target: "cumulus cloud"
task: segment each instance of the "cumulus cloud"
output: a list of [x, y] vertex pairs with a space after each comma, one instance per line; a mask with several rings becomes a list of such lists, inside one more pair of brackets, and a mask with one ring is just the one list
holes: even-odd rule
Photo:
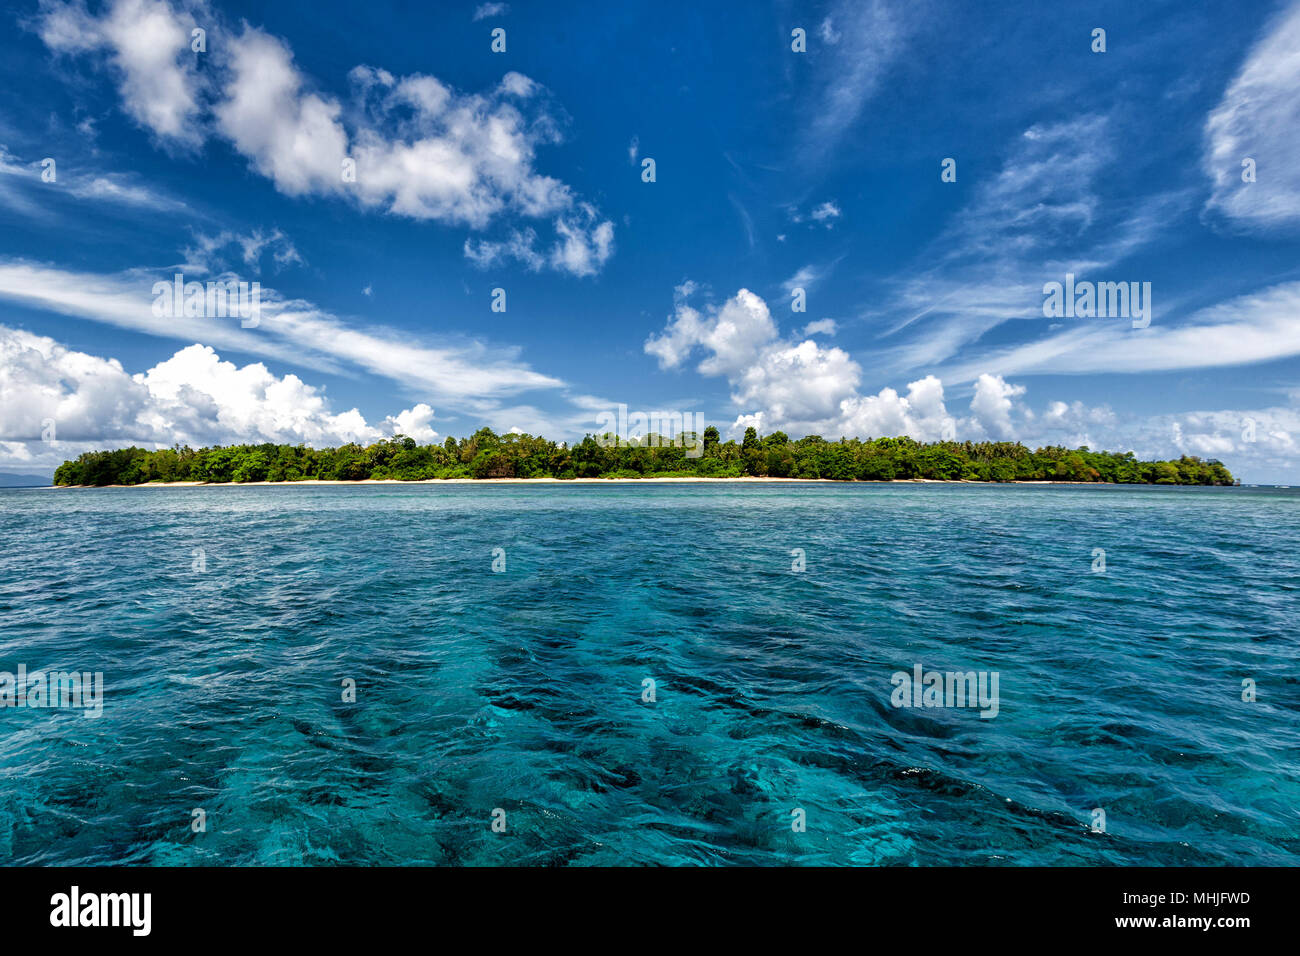
[[874, 437], [906, 435], [920, 441], [931, 441], [954, 436], [954, 424], [946, 409], [942, 383], [931, 375], [908, 384], [906, 395], [901, 395], [894, 389], [887, 386], [874, 395], [854, 396], [843, 401], [840, 428], [832, 433], [837, 437]]
[[[807, 338], [821, 322], [804, 327], [803, 338], [783, 338], [764, 300], [744, 288], [720, 306], [695, 307], [689, 300], [699, 289], [688, 281], [676, 290], [676, 306], [661, 332], [646, 339], [644, 348], [664, 369], [680, 368], [697, 356], [699, 373], [726, 379], [737, 413], [731, 429], [738, 434], [748, 427], [830, 437], [873, 437], [907, 435], [920, 441], [965, 440], [1021, 441], [1031, 448], [1054, 444], [1133, 452], [1145, 457], [1176, 457], [1181, 454], [1232, 456], [1234, 460], [1278, 469], [1291, 453], [1291, 435], [1296, 433], [1296, 410], [1202, 412], [1180, 416], [1119, 416], [1107, 405], [1089, 406], [1080, 402], [1048, 401], [1039, 415], [1026, 403], [1028, 389], [995, 371], [972, 372], [953, 380], [974, 382], [967, 407], [954, 407], [939, 376], [929, 374], [909, 382], [903, 390], [885, 386], [875, 393], [861, 391], [862, 368], [846, 351]], [[1244, 438], [1247, 418], [1257, 423], [1249, 441]]]
[[862, 370], [843, 349], [823, 347], [810, 338], [801, 342], [782, 339], [765, 301], [745, 288], [720, 306], [697, 309], [688, 301], [696, 289], [688, 282], [677, 288], [675, 310], [661, 334], [648, 337], [643, 348], [657, 358], [662, 368], [680, 367], [695, 351], [703, 354], [697, 370], [704, 375], [726, 377], [732, 389], [732, 400], [748, 415], [761, 414], [763, 423], [774, 428], [804, 428], [810, 432], [851, 414], [843, 403], [855, 401]]
[[[1249, 55], [1206, 122], [1203, 167], [1214, 185], [1206, 209], [1223, 215], [1236, 226], [1257, 232], [1300, 225], [1300, 166], [1294, 159], [1300, 151], [1300, 64], [1300, 4], [1294, 4], [1272, 23]], [[1243, 182], [1243, 159], [1256, 161], [1255, 182]]]
[[562, 387], [562, 381], [535, 371], [518, 359], [518, 349], [493, 347], [477, 341], [430, 343], [408, 333], [382, 328], [356, 327], [307, 301], [282, 297], [270, 286], [262, 285], [260, 323], [256, 329], [243, 329], [237, 321], [194, 317], [155, 316], [152, 309], [152, 284], [172, 279], [172, 269], [106, 274], [72, 272], [26, 261], [0, 261], [0, 299], [175, 340], [207, 342], [223, 348], [335, 373], [350, 367], [376, 374], [438, 401], [441, 405], [486, 412], [501, 398], [530, 390]]
[[754, 364], [762, 350], [776, 338], [777, 329], [766, 303], [758, 296], [744, 288], [721, 307], [703, 314], [689, 304], [688, 299], [695, 287], [688, 283], [675, 289], [676, 311], [661, 335], [648, 337], [644, 351], [657, 357], [662, 368], [679, 367], [697, 346], [707, 352], [698, 370], [705, 375], [738, 376]]
[[50, 49], [69, 55], [105, 49], [118, 77], [125, 110], [163, 142], [198, 148], [211, 135], [226, 141], [281, 192], [294, 197], [327, 196], [393, 215], [484, 230], [501, 217], [549, 218], [555, 232], [554, 244], [537, 262], [581, 277], [596, 273], [612, 253], [614, 225], [588, 203], [580, 202], [568, 185], [535, 169], [538, 148], [559, 141], [559, 122], [547, 107], [541, 86], [521, 73], [508, 72], [496, 86], [477, 94], [463, 93], [426, 74], [398, 75], [362, 64], [348, 74], [353, 94], [347, 102], [323, 91], [297, 65], [286, 42], [249, 23], [228, 31], [210, 14], [203, 18], [210, 35], [211, 68], [198, 75], [188, 45], [194, 14], [165, 0], [116, 0], [97, 18], [78, 3], [44, 2], [37, 29]]
[[941, 382], [931, 376], [912, 383], [905, 397], [888, 387], [873, 395], [860, 395], [861, 367], [846, 351], [813, 341], [782, 338], [765, 301], [745, 288], [720, 306], [697, 309], [688, 300], [697, 288], [689, 282], [676, 289], [676, 308], [661, 334], [648, 337], [644, 351], [657, 357], [662, 368], [680, 367], [696, 352], [703, 354], [697, 370], [704, 375], [725, 377], [731, 386], [731, 399], [742, 411], [734, 427], [744, 428], [749, 424], [799, 433], [870, 436], [908, 434], [918, 438], [939, 438], [948, 419]]
[[597, 273], [613, 252], [613, 224], [608, 221], [600, 221], [595, 208], [585, 203], [579, 206], [575, 214], [571, 216], [562, 216], [556, 220], [555, 225], [559, 238], [551, 253], [549, 261], [554, 268], [579, 276], [587, 276]]
[[1014, 398], [1025, 393], [1026, 389], [1022, 386], [1009, 384], [999, 376], [984, 373], [976, 379], [974, 396], [969, 407], [986, 434], [1006, 441], [1015, 437], [1011, 416]]
[[[323, 390], [291, 374], [277, 376], [259, 362], [242, 366], [223, 360], [212, 348], [194, 343], [142, 373], [130, 374], [119, 361], [69, 349], [51, 338], [0, 325], [0, 441], [29, 446], [26, 459], [43, 456], [54, 463], [87, 448], [133, 444], [162, 447], [178, 442], [192, 446], [265, 441], [322, 445], [373, 441], [399, 432], [425, 442], [435, 438], [432, 407], [422, 402], [372, 424], [355, 408], [334, 413]], [[57, 449], [39, 441], [47, 421], [54, 422]]]
[[803, 424], [823, 421], [837, 409], [843, 411], [860, 381], [860, 367], [840, 348], [826, 348], [811, 340], [795, 344], [774, 344], [763, 349], [757, 361], [733, 379], [733, 400], [743, 407], [762, 406], [770, 419], [795, 427]]
[[409, 409], [405, 410], [394, 416], [388, 416], [379, 428], [383, 431], [405, 435], [423, 443], [431, 442], [439, 435], [431, 426], [435, 411], [426, 403], [420, 403]]
[[92, 16], [82, 3], [56, 3], [42, 0], [38, 33], [51, 50], [66, 54], [105, 51], [118, 79], [125, 111], [136, 121], [164, 141], [192, 148], [201, 144], [203, 135], [199, 122], [202, 83], [191, 49], [191, 32], [197, 25], [192, 14], [160, 0], [117, 0], [99, 17]]
[[217, 128], [239, 152], [249, 159], [255, 171], [271, 179], [280, 191], [290, 196], [343, 191], [342, 162], [348, 155], [348, 138], [341, 122], [341, 107], [337, 101], [303, 89], [303, 79], [293, 63], [291, 53], [281, 41], [254, 27], [246, 27], [228, 48], [226, 63], [228, 73], [219, 101], [213, 109]]
[[677, 306], [661, 334], [649, 337], [644, 350], [658, 358], [663, 368], [678, 368], [698, 354], [700, 373], [727, 379], [737, 412], [728, 433], [736, 438], [750, 426], [763, 433], [781, 429], [794, 437], [816, 433], [828, 438], [909, 436], [919, 441], [954, 440], [1019, 441], [1031, 448], [1055, 445], [1134, 453], [1141, 459], [1170, 458], [1188, 455], [1222, 459], [1243, 481], [1297, 483], [1300, 427], [1300, 389], [1291, 398], [1291, 405], [1250, 410], [1220, 410], [1158, 415], [1134, 412], [1121, 416], [1108, 406], [1051, 399], [1037, 415], [1026, 401], [1028, 389], [994, 372], [974, 372], [955, 380], [974, 382], [967, 408], [954, 407], [939, 376], [924, 375], [900, 390], [887, 386], [872, 394], [860, 391], [861, 367], [846, 352], [808, 340], [782, 339], [763, 300], [744, 289], [719, 307], [695, 308], [687, 299], [699, 290], [688, 282], [677, 290]]
[[1115, 451], [1133, 451], [1140, 459], [1171, 458], [1187, 455], [1223, 460], [1236, 477], [1248, 482], [1296, 484], [1300, 429], [1300, 406], [1293, 395], [1290, 404], [1248, 409], [1216, 409], [1154, 415], [1135, 413], [1121, 416], [1106, 405], [1090, 406], [1082, 402], [1053, 401], [1027, 429], [1027, 444], [1057, 444], [1071, 447], [1084, 446]]

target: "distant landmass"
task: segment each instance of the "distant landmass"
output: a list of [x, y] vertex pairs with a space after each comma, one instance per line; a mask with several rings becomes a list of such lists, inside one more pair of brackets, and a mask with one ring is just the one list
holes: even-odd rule
[[51, 479], [45, 476], [0, 472], [0, 487], [35, 487], [52, 485]]
[[752, 477], [879, 481], [917, 479], [988, 482], [1051, 481], [1186, 485], [1232, 485], [1236, 481], [1221, 462], [1188, 456], [1166, 461], [1141, 461], [1132, 452], [1116, 453], [1050, 446], [1032, 450], [1017, 442], [918, 442], [908, 437], [828, 440], [814, 434], [795, 441], [779, 430], [761, 438], [754, 428], [747, 429], [742, 442], [721, 442], [718, 429], [710, 425], [701, 435], [691, 432], [668, 438], [653, 434], [635, 438], [589, 435], [573, 447], [525, 434], [498, 435], [486, 427], [463, 439], [448, 437], [441, 443], [424, 445], [400, 434], [365, 447], [355, 444], [323, 449], [270, 443], [194, 449], [179, 446], [153, 451], [135, 447], [86, 453], [59, 466], [53, 478], [56, 485], [133, 485], [154, 482], [288, 482], [304, 480], [393, 480], [537, 478]]

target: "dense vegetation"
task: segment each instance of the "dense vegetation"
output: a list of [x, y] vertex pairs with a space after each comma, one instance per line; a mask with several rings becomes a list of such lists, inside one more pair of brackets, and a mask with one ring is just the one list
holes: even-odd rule
[[559, 478], [681, 476], [720, 477], [761, 476], [843, 480], [936, 479], [986, 481], [1041, 480], [1093, 482], [1232, 485], [1235, 479], [1220, 462], [1185, 456], [1176, 461], [1139, 461], [1132, 455], [1048, 446], [1034, 451], [1016, 442], [942, 442], [922, 444], [907, 437], [829, 441], [815, 435], [792, 441], [781, 431], [760, 438], [751, 427], [740, 444], [722, 441], [712, 425], [704, 431], [701, 456], [689, 457], [686, 448], [649, 436], [639, 444], [616, 446], [610, 435], [600, 440], [590, 435], [573, 447], [524, 434], [498, 435], [485, 427], [466, 439], [447, 438], [442, 444], [421, 445], [402, 435], [363, 447], [354, 443], [327, 449], [271, 444], [202, 448], [177, 447], [153, 451], [138, 448], [86, 453], [56, 469], [55, 485], [127, 485], [158, 481], [231, 482], [321, 480], [554, 477]]

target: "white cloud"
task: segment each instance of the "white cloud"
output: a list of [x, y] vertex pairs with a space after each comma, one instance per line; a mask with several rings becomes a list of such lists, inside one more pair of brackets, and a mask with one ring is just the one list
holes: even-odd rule
[[549, 260], [552, 267], [579, 277], [593, 275], [601, 269], [613, 252], [613, 226], [611, 222], [599, 220], [596, 210], [588, 204], [582, 203], [572, 216], [561, 216], [554, 222], [558, 239], [552, 250]]
[[493, 241], [481, 239], [466, 239], [463, 249], [465, 257], [479, 267], [484, 269], [513, 260], [522, 264], [531, 271], [539, 271], [546, 262], [546, 257], [537, 250], [537, 234], [534, 229], [527, 228], [520, 230], [513, 230], [505, 240]]
[[809, 322], [804, 328], [803, 333], [806, 336], [817, 334], [835, 335], [838, 329], [837, 323], [833, 320], [828, 318]]
[[845, 351], [834, 347], [826, 348], [810, 339], [797, 344], [785, 342], [764, 348], [756, 362], [732, 378], [733, 399], [741, 408], [761, 408], [769, 420], [795, 428], [826, 421], [854, 395], [860, 379], [860, 368]]
[[[807, 108], [813, 119], [804, 133], [799, 156], [806, 162], [815, 163], [835, 149], [843, 135], [858, 119], [864, 107], [877, 90], [886, 72], [901, 53], [907, 28], [905, 9], [898, 9], [883, 0], [841, 0], [823, 22], [819, 32], [826, 45], [814, 51], [816, 71], [811, 94], [813, 101]], [[842, 25], [837, 33], [831, 23]]]
[[153, 441], [217, 443], [266, 441], [323, 444], [375, 440], [382, 432], [368, 424], [355, 408], [338, 414], [331, 413], [324, 393], [290, 373], [278, 378], [259, 362], [240, 367], [221, 359], [212, 348], [195, 344], [178, 351], [169, 359], [132, 378], [147, 389], [150, 401], [137, 413], [136, 427], [148, 426]]
[[531, 228], [512, 230], [504, 240], [467, 239], [463, 248], [465, 256], [478, 267], [484, 269], [513, 261], [536, 273], [546, 266], [580, 277], [595, 275], [614, 252], [612, 222], [600, 220], [595, 208], [582, 202], [571, 215], [562, 215], [555, 220], [556, 240], [549, 252], [540, 249], [537, 231]]
[[1300, 389], [1292, 396], [1293, 406], [1249, 411], [1225, 410], [1166, 415], [1132, 414], [1122, 419], [1110, 407], [1054, 400], [1037, 416], [1024, 401], [1028, 389], [992, 372], [974, 372], [957, 380], [974, 382], [968, 415], [955, 414], [948, 408], [943, 381], [930, 374], [909, 383], [903, 393], [888, 386], [871, 395], [859, 392], [860, 366], [840, 349], [781, 339], [762, 300], [744, 289], [717, 309], [696, 310], [684, 300], [697, 290], [689, 282], [678, 291], [678, 304], [662, 335], [648, 339], [645, 349], [668, 368], [681, 366], [697, 348], [706, 353], [699, 372], [727, 378], [738, 413], [728, 432], [735, 438], [751, 425], [762, 433], [780, 429], [794, 436], [817, 433], [827, 438], [909, 436], [921, 442], [941, 439], [1019, 441], [1031, 448], [1053, 445], [1134, 452], [1142, 459], [1173, 458], [1186, 454], [1222, 458], [1237, 476], [1247, 481], [1300, 483]]
[[527, 98], [533, 96], [541, 89], [540, 85], [525, 75], [512, 71], [504, 75], [500, 85], [500, 91], [521, 98]]
[[677, 308], [661, 336], [649, 336], [644, 351], [657, 357], [662, 368], [678, 367], [697, 346], [708, 352], [699, 369], [703, 375], [738, 376], [754, 364], [763, 349], [776, 338], [777, 330], [766, 304], [760, 297], [743, 288], [719, 309], [702, 314], [686, 302], [696, 287], [688, 282], [676, 290]]
[[906, 435], [920, 441], [933, 441], [942, 438], [946, 429], [954, 423], [945, 406], [943, 386], [936, 377], [928, 376], [908, 384], [906, 396], [900, 396], [895, 389], [886, 387], [874, 395], [849, 397], [841, 404], [841, 417], [837, 426], [826, 431], [835, 437], [890, 437]]
[[[131, 177], [115, 173], [92, 174], [64, 182], [64, 190], [77, 199], [108, 202], [157, 210], [178, 211], [185, 209], [185, 204], [136, 181]], [[61, 179], [65, 176], [61, 170]]]
[[[996, 375], [982, 375], [977, 382], [967, 418], [952, 416], [946, 407], [943, 383], [931, 374], [909, 383], [905, 396], [886, 386], [874, 395], [859, 392], [863, 369], [841, 348], [824, 346], [809, 337], [801, 341], [782, 338], [764, 300], [744, 288], [721, 306], [698, 310], [687, 301], [697, 288], [689, 281], [676, 290], [676, 307], [661, 335], [648, 337], [644, 347], [665, 368], [679, 367], [698, 349], [704, 356], [697, 369], [704, 375], [725, 377], [731, 387], [731, 398], [746, 421], [793, 433], [867, 437], [907, 434], [919, 440], [937, 440], [946, 434], [999, 439], [1018, 437], [1015, 419], [1028, 419], [1027, 410], [1017, 406], [1015, 400], [1026, 393], [1023, 386], [1011, 384]], [[826, 329], [821, 322], [805, 327], [804, 336]]]
[[858, 396], [861, 368], [843, 349], [823, 347], [813, 340], [783, 340], [764, 300], [744, 288], [720, 307], [708, 307], [702, 312], [687, 302], [697, 288], [690, 282], [676, 289], [676, 309], [660, 335], [647, 338], [644, 351], [657, 357], [662, 368], [680, 367], [698, 348], [704, 355], [697, 369], [703, 375], [725, 377], [731, 386], [731, 399], [747, 415], [758, 415], [770, 427], [796, 431], [829, 433], [858, 428], [877, 418], [882, 402]]
[[[276, 376], [259, 362], [240, 367], [221, 359], [209, 346], [190, 345], [146, 371], [132, 375], [118, 361], [72, 350], [47, 337], [0, 325], [0, 440], [25, 448], [24, 455], [11, 448], [13, 458], [44, 463], [48, 468], [86, 448], [135, 444], [162, 447], [178, 442], [192, 446], [264, 441], [334, 445], [351, 441], [368, 442], [399, 432], [422, 441], [433, 441], [433, 410], [423, 402], [372, 425], [355, 409], [334, 413], [323, 391], [291, 374]], [[38, 441], [47, 419], [55, 422], [55, 446]]]
[[432, 345], [404, 332], [380, 328], [354, 328], [308, 301], [285, 299], [263, 284], [260, 325], [244, 330], [237, 320], [153, 315], [152, 283], [171, 280], [172, 270], [142, 271], [108, 275], [70, 272], [32, 263], [0, 261], [0, 297], [35, 307], [167, 338], [211, 343], [221, 347], [336, 373], [349, 367], [385, 377], [446, 406], [486, 410], [501, 398], [529, 390], [559, 388], [563, 382], [534, 371], [518, 360], [515, 348], [492, 348], [478, 341]]
[[1238, 365], [1269, 361], [1300, 355], [1300, 282], [1284, 283], [1198, 311], [1176, 327], [1155, 322], [1148, 328], [1134, 331], [1127, 320], [1083, 319], [1067, 330], [1038, 341], [973, 358], [947, 370], [955, 380], [968, 380], [986, 369], [1006, 374], [1047, 373], [1101, 373], [1159, 371]]
[[419, 403], [412, 408], [388, 417], [381, 428], [388, 431], [405, 435], [422, 443], [432, 442], [439, 434], [430, 426], [434, 416], [433, 408], [424, 403]]
[[145, 211], [180, 212], [187, 210], [186, 204], [132, 175], [88, 169], [56, 159], [57, 181], [47, 184], [40, 178], [44, 168], [37, 162], [24, 163], [0, 145], [0, 200], [33, 217], [48, 221], [51, 214], [51, 200], [66, 197], [82, 202], [102, 203]]
[[999, 376], [987, 374], [980, 375], [976, 381], [974, 395], [970, 407], [975, 419], [986, 433], [999, 440], [1011, 440], [1017, 437], [1011, 421], [1011, 414], [1014, 398], [1025, 393], [1026, 389], [1022, 386], [1008, 384]]
[[886, 334], [902, 339], [884, 357], [897, 370], [930, 369], [950, 359], [988, 331], [1008, 321], [1042, 318], [1043, 282], [1063, 279], [1067, 272], [1095, 276], [1152, 239], [1191, 200], [1183, 193], [1158, 194], [1134, 204], [1107, 206], [1099, 192], [1100, 179], [1116, 158], [1113, 123], [1107, 116], [1085, 115], [1063, 122], [1036, 125], [1026, 130], [1011, 150], [997, 175], [977, 185], [972, 201], [960, 210], [921, 259], [923, 269], [901, 279], [885, 311], [893, 323]]
[[727, 430], [727, 436], [731, 438], [740, 438], [748, 428], [752, 427], [761, 435], [768, 431], [764, 421], [763, 412], [739, 415]]
[[820, 204], [812, 209], [809, 215], [814, 221], [821, 222], [827, 222], [841, 216], [841, 210], [833, 201], [828, 201]]
[[782, 284], [788, 296], [797, 288], [810, 289], [824, 277], [825, 272], [810, 264], [801, 268]]
[[[547, 111], [539, 84], [517, 72], [507, 72], [497, 86], [481, 94], [462, 94], [428, 75], [397, 76], [362, 64], [348, 73], [355, 95], [347, 105], [316, 87], [297, 66], [284, 41], [245, 21], [237, 32], [223, 29], [214, 16], [205, 17], [212, 60], [200, 83], [188, 45], [192, 15], [164, 0], [117, 0], [100, 18], [75, 3], [44, 3], [39, 33], [52, 50], [71, 54], [104, 47], [118, 66], [125, 109], [163, 140], [198, 147], [209, 134], [224, 138], [281, 192], [294, 197], [327, 196], [397, 216], [484, 229], [503, 215], [551, 219], [557, 236], [543, 264], [581, 277], [598, 271], [613, 251], [613, 225], [589, 204], [579, 202], [567, 185], [534, 169], [538, 147], [559, 141], [559, 121]], [[344, 160], [355, 162], [355, 181], [344, 181]]]
[[811, 221], [811, 223], [824, 225], [829, 229], [833, 227], [835, 219], [839, 218], [842, 214], [840, 207], [832, 200], [827, 200], [815, 206], [805, 214], [796, 206], [787, 207], [790, 221], [796, 224], [800, 224]]
[[[699, 372], [727, 378], [738, 413], [730, 430], [734, 436], [751, 426], [761, 431], [783, 430], [795, 437], [816, 433], [828, 438], [908, 435], [921, 442], [941, 439], [1019, 441], [1031, 448], [1053, 445], [1134, 452], [1142, 459], [1176, 457], [1183, 454], [1222, 458], [1244, 480], [1300, 483], [1300, 388], [1291, 396], [1291, 407], [1194, 412], [1175, 415], [1132, 414], [1122, 419], [1109, 407], [1053, 400], [1037, 416], [1025, 402], [1027, 387], [1007, 381], [999, 370], [980, 370], [974, 364], [945, 377], [957, 382], [974, 382], [968, 415], [955, 414], [948, 408], [943, 381], [932, 373], [909, 383], [904, 394], [888, 386], [871, 395], [859, 392], [861, 368], [847, 353], [812, 341], [782, 340], [763, 300], [744, 289], [720, 307], [697, 310], [686, 301], [698, 289], [689, 281], [677, 290], [677, 305], [662, 334], [648, 338], [644, 351], [658, 357], [663, 368], [680, 367], [697, 349], [704, 353]], [[1208, 350], [1229, 349], [1232, 338], [1244, 339], [1246, 349], [1254, 349], [1269, 335], [1278, 336], [1284, 323], [1300, 313], [1300, 283], [1283, 299], [1268, 298], [1266, 311], [1271, 317], [1270, 332], [1247, 335], [1238, 327], [1220, 329]], [[1122, 356], [1141, 346], [1142, 338], [1116, 337], [1113, 350], [1098, 342], [1079, 347], [1097, 371], [1122, 369]], [[1187, 340], [1188, 358], [1192, 355], [1193, 336]]]
[[[1300, 224], [1300, 136], [1300, 4], [1294, 4], [1272, 23], [1261, 40], [1256, 44], [1205, 125], [1206, 149], [1202, 163], [1214, 186], [1206, 208], [1221, 213], [1241, 228], [1263, 231]], [[1256, 182], [1242, 182], [1243, 159], [1256, 160]]]
[[292, 197], [316, 193], [342, 193], [346, 184], [342, 180], [342, 162], [349, 154], [349, 140], [340, 120], [341, 108], [337, 101], [303, 90], [303, 78], [294, 66], [291, 53], [281, 41], [254, 27], [246, 27], [226, 50], [228, 76], [213, 111], [217, 129], [250, 161], [256, 171], [272, 180], [280, 191]]
[[1140, 412], [1121, 417], [1107, 406], [1091, 407], [1081, 402], [1053, 402], [1027, 430], [1027, 445], [1057, 444], [1072, 447], [1085, 446], [1113, 451], [1133, 451], [1141, 460], [1162, 459], [1191, 455], [1222, 460], [1239, 480], [1251, 482], [1295, 484], [1300, 481], [1300, 407], [1293, 400], [1291, 405], [1238, 410], [1222, 409], [1152, 415]]
[[501, 2], [488, 2], [480, 5], [476, 8], [472, 18], [473, 22], [477, 22], [485, 19], [503, 16], [509, 11], [509, 4]]
[[[268, 232], [260, 228], [256, 228], [247, 233], [223, 231], [213, 235], [196, 233], [193, 245], [182, 250], [188, 269], [206, 272], [219, 272], [233, 265], [242, 264], [256, 273], [260, 271], [263, 252], [270, 252], [272, 265], [278, 270], [291, 265], [304, 265], [305, 261], [290, 238], [277, 228]], [[238, 254], [238, 260], [233, 260], [224, 253], [233, 248]]]
[[[0, 468], [46, 472], [84, 450], [133, 444], [156, 447], [269, 441], [333, 446], [346, 441], [368, 442], [400, 432], [425, 443], [436, 439], [433, 408], [422, 402], [371, 424], [356, 408], [335, 413], [322, 390], [291, 374], [278, 377], [258, 362], [238, 367], [204, 345], [190, 345], [144, 372], [130, 374], [119, 361], [72, 350], [45, 336], [0, 326]], [[1296, 483], [1300, 474], [1300, 406], [1119, 417], [1109, 408], [1053, 400], [1037, 418], [1019, 400], [1026, 390], [989, 374], [977, 380], [969, 418], [951, 415], [942, 383], [932, 375], [911, 382], [903, 394], [887, 387], [872, 395], [842, 394], [857, 374], [839, 351], [775, 342], [737, 382], [737, 401], [756, 403], [734, 420], [733, 435], [752, 425], [761, 432], [782, 429], [794, 435], [815, 432], [828, 437], [906, 435], [928, 442], [950, 432], [960, 439], [1019, 438], [1032, 448], [1050, 443], [1135, 452], [1141, 459], [1189, 454], [1221, 458], [1244, 480]], [[529, 406], [490, 409], [485, 416], [498, 429], [518, 428], [555, 438], [591, 428], [593, 408], [614, 407], [601, 398], [578, 396], [571, 399], [578, 412], [558, 420]], [[46, 419], [56, 422], [56, 444], [38, 440]], [[834, 404], [830, 415], [814, 417]]]
[[119, 76], [123, 105], [129, 115], [164, 141], [189, 147], [199, 146], [203, 137], [199, 124], [201, 80], [191, 50], [191, 31], [196, 25], [193, 16], [159, 0], [116, 0], [100, 19], [91, 16], [81, 4], [42, 3], [39, 33], [49, 49], [68, 54], [99, 50], [108, 51], [110, 61]]
[[77, 272], [21, 260], [0, 260], [0, 298], [35, 308], [173, 339], [210, 342], [220, 347], [282, 360], [312, 365], [323, 370], [338, 371], [337, 366], [303, 354], [233, 323], [189, 317], [155, 317], [152, 311], [152, 287], [156, 281], [171, 279], [172, 269], [106, 274]]

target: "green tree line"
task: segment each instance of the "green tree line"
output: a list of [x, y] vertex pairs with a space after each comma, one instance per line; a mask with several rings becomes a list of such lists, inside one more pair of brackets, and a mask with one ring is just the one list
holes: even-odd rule
[[907, 437], [829, 441], [815, 434], [793, 441], [780, 431], [761, 437], [750, 427], [741, 442], [722, 442], [717, 428], [709, 426], [698, 444], [692, 432], [687, 443], [695, 451], [656, 436], [620, 443], [611, 435], [586, 437], [573, 447], [525, 434], [498, 435], [486, 427], [467, 437], [424, 446], [401, 434], [364, 447], [356, 443], [325, 449], [270, 443], [193, 449], [187, 446], [150, 450], [135, 447], [86, 453], [59, 466], [53, 479], [56, 485], [131, 485], [159, 481], [236, 482], [318, 480], [493, 478], [733, 477], [752, 476], [843, 480], [937, 479], [1000, 482], [1023, 480], [1168, 484], [1231, 485], [1235, 479], [1220, 462], [1191, 456], [1165, 461], [1140, 461], [1134, 455], [1050, 446], [1033, 450], [1013, 442], [917, 442]]

